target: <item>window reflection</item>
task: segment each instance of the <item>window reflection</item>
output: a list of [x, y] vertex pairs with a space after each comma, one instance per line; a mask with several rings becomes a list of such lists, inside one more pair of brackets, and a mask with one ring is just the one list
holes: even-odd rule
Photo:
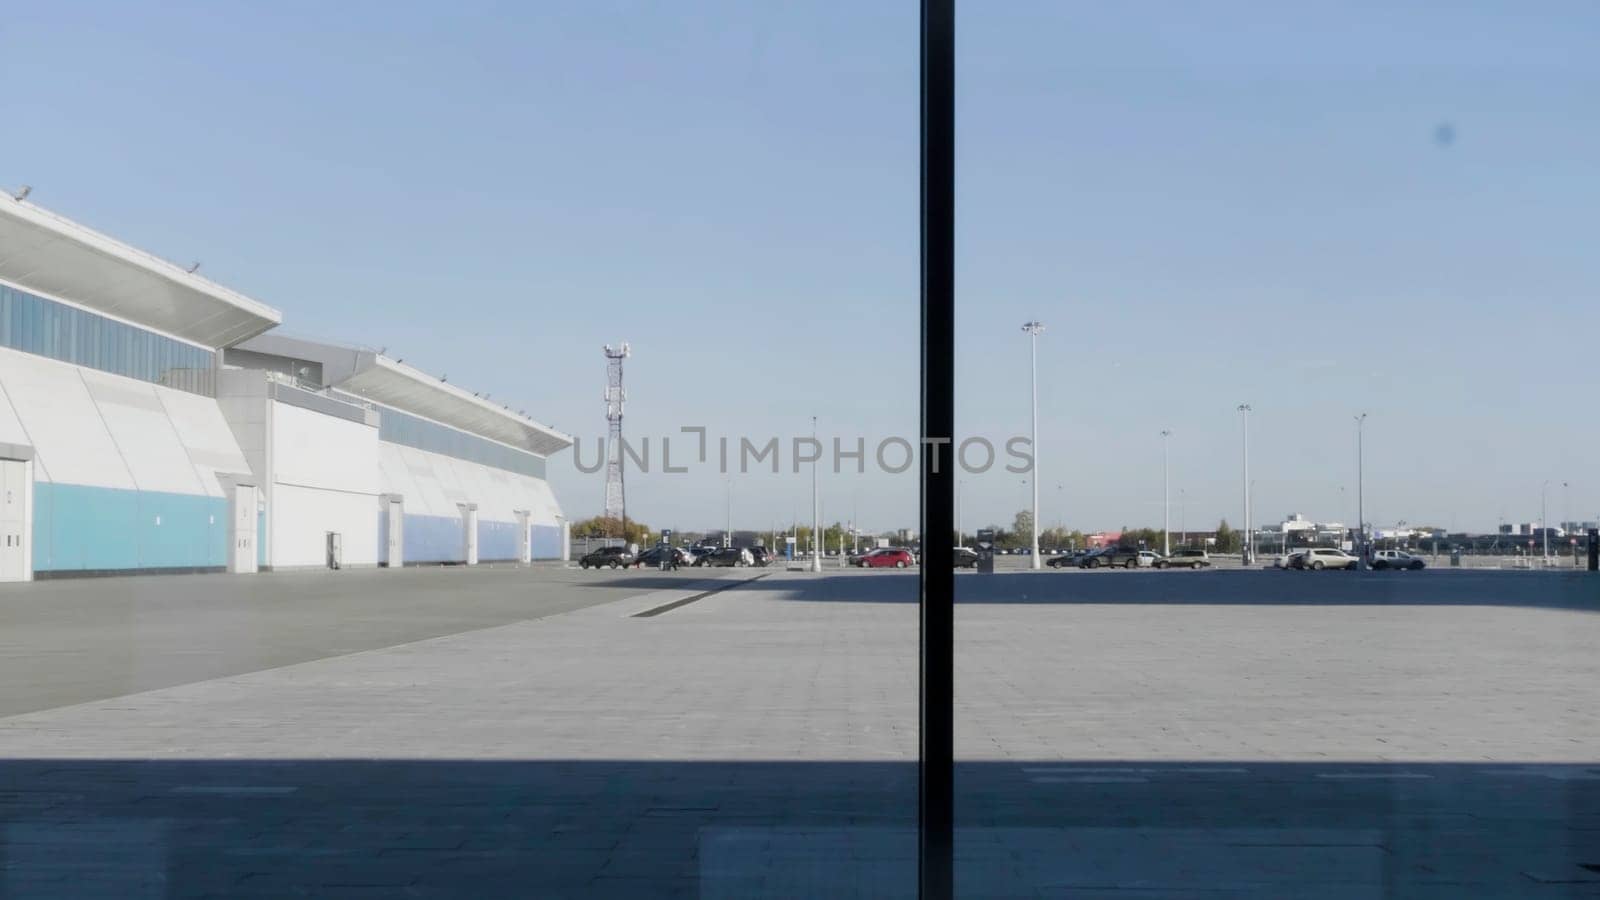
[[0, 284], [0, 346], [207, 396], [214, 396], [214, 352]]
[[490, 440], [388, 408], [383, 406], [380, 417], [380, 439], [385, 441], [538, 478], [545, 478], [545, 460], [539, 456]]

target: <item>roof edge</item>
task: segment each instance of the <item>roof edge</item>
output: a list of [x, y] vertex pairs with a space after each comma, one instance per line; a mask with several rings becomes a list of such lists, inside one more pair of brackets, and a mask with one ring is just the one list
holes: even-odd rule
[[271, 322], [263, 331], [282, 324], [282, 314], [279, 310], [232, 289], [188, 271], [174, 263], [109, 236], [59, 214], [0, 191], [0, 207], [15, 217], [119, 261], [137, 267], [164, 278], [186, 289], [200, 293]]
[[357, 372], [375, 367], [385, 369], [408, 378], [418, 383], [451, 395], [455, 399], [506, 419], [522, 427], [534, 429], [550, 439], [563, 443], [561, 449], [565, 449], [575, 443], [573, 437], [524, 415], [516, 413], [501, 405], [497, 405], [460, 387], [453, 385], [419, 369], [370, 350], [359, 350], [360, 360], [355, 368]]

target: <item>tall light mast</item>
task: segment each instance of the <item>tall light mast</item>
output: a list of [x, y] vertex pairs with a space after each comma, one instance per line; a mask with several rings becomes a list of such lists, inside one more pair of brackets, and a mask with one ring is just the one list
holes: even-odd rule
[[625, 396], [623, 385], [623, 361], [631, 355], [630, 344], [623, 342], [616, 346], [604, 345], [604, 354], [607, 359], [607, 387], [604, 395], [608, 428], [604, 516], [609, 520], [614, 519], [620, 520], [623, 531], [622, 537], [626, 540], [626, 510], [623, 469], [622, 424]]

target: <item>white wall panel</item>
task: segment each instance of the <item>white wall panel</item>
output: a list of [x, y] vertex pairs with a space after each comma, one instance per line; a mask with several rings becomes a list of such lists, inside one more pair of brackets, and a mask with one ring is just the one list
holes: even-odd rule
[[397, 445], [385, 442], [379, 442], [380, 493], [401, 495], [408, 506], [414, 501], [417, 505], [416, 513], [426, 512], [417, 481], [413, 476], [408, 463]]
[[439, 482], [444, 495], [450, 506], [460, 503], [470, 503], [476, 499], [467, 486], [462, 483], [456, 472], [457, 461], [451, 458], [429, 453], [433, 458], [433, 470]]
[[480, 504], [480, 517], [505, 522], [516, 522], [515, 510], [525, 508], [523, 504], [523, 492], [515, 474], [501, 469], [465, 463], [474, 471], [476, 489], [484, 499]]
[[435, 462], [443, 463], [445, 458], [404, 446], [396, 448], [400, 456], [404, 460], [416, 491], [415, 499], [410, 493], [405, 494], [406, 513], [440, 516], [454, 516], [459, 513], [453, 501], [446, 496], [444, 485], [436, 473]]
[[376, 427], [349, 421], [275, 401], [272, 411], [272, 453], [273, 477], [278, 483], [330, 489], [360, 494], [375, 495], [379, 492], [378, 431]]
[[251, 469], [233, 432], [230, 428], [217, 401], [185, 392], [156, 387], [156, 392], [207, 493], [213, 496], [225, 496], [216, 477], [216, 473], [239, 474], [250, 473]]
[[76, 366], [8, 350], [0, 350], [0, 377], [18, 419], [28, 435], [41, 465], [36, 470], [36, 478], [80, 485], [132, 489], [136, 486]]
[[189, 494], [217, 493], [206, 491], [156, 392], [154, 385], [82, 368], [80, 374], [136, 485], [140, 490]]
[[535, 495], [536, 501], [532, 508], [533, 520], [536, 524], [554, 525], [562, 514], [562, 510], [546, 480], [531, 479], [524, 479], [529, 483], [528, 487]]
[[452, 468], [465, 501], [478, 503], [480, 521], [515, 522], [512, 511], [516, 506], [513, 490], [490, 473], [512, 474], [475, 463], [452, 459]]
[[284, 568], [325, 565], [326, 532], [340, 532], [342, 539], [344, 564], [348, 566], [377, 565], [378, 505], [373, 495], [343, 492], [278, 483], [273, 490], [273, 509], [270, 516], [272, 537], [270, 566]]
[[[0, 442], [22, 445], [26, 445], [31, 443], [19, 418], [13, 408], [9, 398], [10, 387], [4, 384], [4, 379], [0, 377], [0, 391], [5, 395], [0, 397]], [[6, 353], [11, 351], [0, 351]]]
[[515, 522], [515, 510], [529, 510], [531, 524], [555, 525], [560, 509], [547, 483], [542, 480], [405, 446], [385, 442], [380, 444], [380, 458], [384, 461], [382, 491], [402, 494], [405, 498], [405, 513], [441, 516], [458, 516], [457, 502], [477, 503], [480, 521]]

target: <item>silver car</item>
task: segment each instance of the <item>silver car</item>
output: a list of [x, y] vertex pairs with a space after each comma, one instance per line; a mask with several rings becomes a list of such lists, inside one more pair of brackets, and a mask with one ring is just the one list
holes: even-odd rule
[[1341, 569], [1350, 570], [1356, 569], [1359, 561], [1357, 557], [1337, 548], [1319, 548], [1298, 551], [1290, 556], [1290, 564], [1293, 568], [1305, 570]]

